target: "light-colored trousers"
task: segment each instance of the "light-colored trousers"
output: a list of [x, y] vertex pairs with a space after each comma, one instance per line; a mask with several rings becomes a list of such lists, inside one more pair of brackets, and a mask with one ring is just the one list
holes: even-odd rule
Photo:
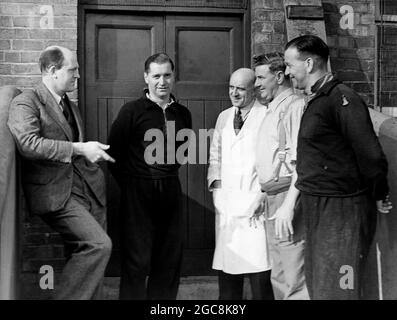
[[[303, 223], [302, 216], [295, 216], [293, 223], [294, 229], [294, 233], [293, 237], [276, 238], [275, 233], [275, 221], [266, 219], [266, 228], [269, 245], [270, 255], [272, 262], [271, 280], [273, 288], [274, 294], [276, 300], [309, 300], [305, 279], [304, 266], [304, 251], [305, 245]], [[272, 217], [276, 211], [282, 204], [286, 196], [287, 192], [283, 192], [276, 195], [268, 195], [265, 204], [265, 216], [268, 218]]]

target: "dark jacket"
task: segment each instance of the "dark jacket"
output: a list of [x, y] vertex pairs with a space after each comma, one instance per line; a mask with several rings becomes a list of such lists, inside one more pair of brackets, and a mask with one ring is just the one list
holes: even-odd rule
[[[109, 168], [119, 185], [123, 177], [137, 177], [154, 179], [178, 176], [178, 169], [180, 165], [176, 160], [176, 153], [180, 145], [181, 145], [188, 139], [185, 137], [184, 141], [176, 141], [176, 136], [179, 131], [183, 129], [191, 129], [192, 123], [190, 111], [185, 107], [174, 100], [164, 111], [160, 106], [148, 99], [144, 93], [143, 97], [137, 100], [126, 103], [121, 109], [111, 128], [108, 140], [110, 146], [109, 153], [116, 161], [114, 164], [109, 164]], [[147, 158], [155, 154], [160, 161], [152, 163]]]
[[360, 97], [351, 89], [335, 78], [322, 86], [308, 103], [307, 108], [303, 115], [298, 136], [297, 157], [297, 167], [298, 179], [295, 186], [302, 192], [315, 195], [332, 196], [352, 196], [369, 191], [376, 200], [384, 199], [388, 193], [387, 176], [387, 162], [373, 127], [367, 107]]
[[[97, 164], [91, 163], [83, 157], [72, 157], [73, 150], [72, 145], [73, 137], [71, 128], [54, 98], [44, 84], [41, 84], [33, 90], [27, 90], [20, 94], [12, 101], [9, 112], [8, 125], [18, 148], [22, 156], [22, 181], [25, 195], [30, 211], [34, 214], [42, 214], [56, 211], [63, 208], [70, 196], [73, 182], [73, 172], [77, 171], [81, 175], [101, 205], [105, 205], [105, 184], [103, 172]], [[76, 122], [79, 135], [78, 141], [83, 142], [83, 126], [79, 111], [76, 105], [69, 103]]]

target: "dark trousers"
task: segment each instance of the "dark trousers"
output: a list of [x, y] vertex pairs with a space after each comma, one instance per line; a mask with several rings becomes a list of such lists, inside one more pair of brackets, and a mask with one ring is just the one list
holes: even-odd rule
[[[122, 188], [121, 210], [121, 270], [120, 299], [131, 299], [135, 300], [146, 299], [164, 299], [171, 300], [176, 299], [179, 283], [182, 254], [182, 242], [183, 238], [182, 227], [181, 196], [181, 189], [178, 177], [170, 177], [172, 178], [156, 179], [130, 178]], [[146, 284], [147, 275], [148, 279]]]
[[305, 218], [306, 229], [305, 270], [306, 280], [310, 298], [316, 300], [353, 300], [362, 298], [362, 277], [369, 250], [374, 234], [376, 226], [376, 208], [375, 203], [367, 194], [351, 197], [340, 198], [332, 197], [324, 197], [301, 194], [302, 208]]
[[[219, 300], [242, 300], [243, 296], [244, 274], [229, 274], [219, 270], [218, 278], [219, 286]], [[274, 300], [273, 291], [270, 278], [271, 274], [271, 270], [262, 272], [246, 274], [249, 277], [251, 286], [253, 300]]]
[[98, 299], [102, 299], [102, 286], [105, 269], [111, 254], [112, 243], [105, 231], [106, 227], [106, 208], [98, 204], [95, 198], [90, 191], [85, 183], [75, 174], [71, 196], [63, 209], [56, 212], [52, 212], [41, 216], [44, 221], [55, 231], [59, 232], [64, 242], [65, 250], [66, 264], [62, 272], [60, 280], [55, 282], [55, 290], [54, 298], [58, 300], [75, 300]]

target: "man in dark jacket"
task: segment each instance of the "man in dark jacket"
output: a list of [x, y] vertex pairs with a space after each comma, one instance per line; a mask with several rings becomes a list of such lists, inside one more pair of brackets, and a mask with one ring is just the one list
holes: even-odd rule
[[[191, 114], [187, 108], [179, 104], [171, 94], [174, 82], [174, 63], [164, 52], [149, 57], [145, 63], [144, 79], [148, 86], [140, 99], [128, 103], [123, 106], [112, 126], [108, 140], [110, 145], [109, 153], [116, 159], [116, 163], [109, 167], [121, 189], [121, 272], [120, 299], [175, 299], [177, 294], [182, 256], [182, 242], [183, 236], [182, 227], [181, 188], [178, 176], [179, 158], [175, 151], [184, 141], [176, 141], [174, 133], [191, 128]], [[149, 277], [146, 285], [146, 276]]]
[[306, 281], [311, 299], [360, 299], [363, 268], [375, 230], [376, 220], [376, 209], [380, 212], [388, 212], [392, 206], [388, 199], [387, 162], [374, 131], [367, 107], [357, 94], [327, 71], [329, 52], [327, 45], [317, 36], [306, 35], [293, 39], [287, 44], [285, 53], [286, 73], [290, 75], [295, 87], [304, 91], [308, 98], [298, 135], [297, 158], [297, 171], [298, 177], [295, 186], [301, 193], [302, 211], [306, 218], [307, 237], [306, 241], [305, 264]]

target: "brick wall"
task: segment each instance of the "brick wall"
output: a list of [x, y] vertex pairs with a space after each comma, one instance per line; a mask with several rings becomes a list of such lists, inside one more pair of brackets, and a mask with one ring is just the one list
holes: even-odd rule
[[77, 0], [15, 0], [13, 1], [3, 0], [0, 4], [0, 86], [7, 85], [14, 85], [20, 88], [32, 87], [40, 81], [39, 69], [37, 62], [40, 51], [49, 45], [56, 44], [62, 45], [74, 50], [77, 48]]
[[[331, 65], [334, 72], [336, 72], [339, 78], [359, 93], [369, 105], [374, 105], [374, 81], [375, 59], [375, 33], [376, 29], [375, 22], [375, 0], [357, 0], [353, 1], [335, 0], [322, 0], [325, 16], [325, 24], [328, 43], [330, 47]], [[340, 24], [341, 16], [340, 9], [343, 5], [348, 5], [352, 7], [354, 16], [353, 23], [353, 28], [341, 29]]]
[[[374, 101], [375, 33], [376, 28], [375, 23], [375, 0], [357, 0], [353, 1], [339, 0], [322, 0], [325, 17], [325, 23], [327, 38], [331, 53], [331, 62], [332, 70], [338, 74], [339, 78], [354, 89], [361, 94], [368, 104], [373, 105]], [[258, 54], [278, 50], [282, 52], [287, 39], [287, 34], [284, 21], [285, 17], [282, 0], [256, 0], [252, 2], [251, 10], [252, 18], [252, 54]], [[340, 8], [345, 5], [349, 5], [353, 8], [354, 20], [353, 29], [341, 29], [340, 24], [341, 17]]]
[[251, 32], [251, 51], [253, 55], [256, 55], [268, 52], [277, 51], [283, 52], [284, 46], [287, 40], [287, 36], [285, 24], [285, 17], [283, 5], [283, 0], [251, 0], [251, 19], [252, 23]]
[[[35, 86], [41, 79], [37, 61], [41, 51], [48, 46], [54, 44], [62, 45], [73, 50], [77, 49], [77, 0], [17, 0], [11, 1], [3, 0], [0, 4], [0, 86], [7, 85], [14, 85], [21, 89]], [[21, 298], [37, 298], [44, 299], [49, 296], [49, 290], [39, 290], [39, 270], [41, 266], [46, 264], [54, 267], [55, 271], [59, 271], [64, 264], [62, 242], [58, 234], [54, 232], [42, 222], [40, 218], [30, 218], [26, 212], [22, 219], [21, 234], [21, 252], [22, 256], [20, 282], [21, 286], [20, 290]], [[77, 97], [75, 92], [72, 98]]]

